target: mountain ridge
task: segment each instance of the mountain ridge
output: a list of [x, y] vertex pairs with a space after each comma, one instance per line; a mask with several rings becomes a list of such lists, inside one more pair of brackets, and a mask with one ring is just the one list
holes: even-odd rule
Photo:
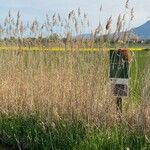
[[150, 20], [148, 20], [148, 21], [138, 27], [132, 29], [133, 33], [137, 35], [141, 40], [150, 40]]
[[[150, 20], [148, 20], [148, 21], [141, 25], [137, 27], [131, 29], [130, 35], [129, 39], [132, 39], [137, 38], [141, 40], [150, 40]], [[91, 35], [92, 34], [84, 33], [86, 34], [82, 34], [82, 37], [86, 39], [90, 39]], [[124, 32], [120, 32], [122, 33], [119, 33], [119, 36], [123, 38]], [[111, 39], [114, 35], [114, 33], [113, 33], [109, 35]], [[76, 39], [76, 36], [75, 37]]]

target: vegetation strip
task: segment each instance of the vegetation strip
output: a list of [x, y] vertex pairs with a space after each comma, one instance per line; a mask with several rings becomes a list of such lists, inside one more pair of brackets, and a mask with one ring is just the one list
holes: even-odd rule
[[[25, 51], [72, 51], [70, 50], [75, 51], [101, 51], [101, 50], [105, 51], [112, 50], [116, 50], [113, 48], [79, 48], [79, 50], [73, 49], [68, 49], [60, 47], [45, 48], [35, 47], [27, 48], [29, 47], [24, 47], [20, 48], [16, 47], [11, 46], [13, 47], [0, 47], [0, 50], [8, 50], [6, 51], [10, 50], [14, 50]], [[133, 47], [129, 48], [131, 51], [139, 51], [150, 50], [147, 48], [131, 48]]]

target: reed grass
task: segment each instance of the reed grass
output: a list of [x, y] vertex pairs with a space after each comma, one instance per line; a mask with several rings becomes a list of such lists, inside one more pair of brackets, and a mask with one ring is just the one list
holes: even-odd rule
[[[41, 25], [36, 19], [30, 23], [23, 23], [20, 12], [17, 13], [17, 18], [13, 19], [10, 10], [4, 24], [0, 29], [1, 36], [0, 69], [0, 144], [6, 146], [10, 149], [20, 149], [58, 150], [85, 149], [89, 150], [110, 149], [144, 149], [148, 150], [150, 147], [150, 125], [149, 84], [149, 71], [148, 62], [149, 52], [144, 50], [145, 56], [135, 54], [135, 58], [131, 70], [131, 87], [132, 94], [129, 98], [124, 100], [123, 113], [120, 118], [116, 112], [115, 99], [111, 93], [109, 79], [109, 54], [107, 50], [110, 46], [110, 41], [112, 17], [109, 17], [104, 28], [99, 23], [95, 30], [91, 31], [90, 38], [85, 39], [82, 35], [85, 28], [89, 28], [89, 21], [87, 15], [79, 8], [77, 12], [73, 10], [69, 13], [66, 19], [56, 13], [51, 18], [47, 13], [45, 22]], [[125, 26], [125, 15], [119, 15], [116, 30], [113, 38], [115, 42], [115, 48], [127, 47], [130, 39], [128, 32], [124, 32], [123, 36], [118, 36], [124, 31], [130, 31]], [[46, 51], [45, 48], [53, 48], [57, 46], [65, 51]], [[4, 46], [15, 47], [16, 50], [8, 50], [3, 49]], [[132, 12], [129, 22], [133, 20], [133, 9], [129, 12]], [[31, 48], [43, 49], [43, 51], [35, 51]], [[90, 49], [90, 51], [80, 51], [80, 49]], [[126, 4], [126, 9], [129, 9], [128, 0]], [[143, 51], [137, 53], [143, 54]], [[31, 50], [25, 51], [26, 48]], [[100, 12], [103, 10], [101, 6]], [[25, 36], [30, 35], [28, 38]]]

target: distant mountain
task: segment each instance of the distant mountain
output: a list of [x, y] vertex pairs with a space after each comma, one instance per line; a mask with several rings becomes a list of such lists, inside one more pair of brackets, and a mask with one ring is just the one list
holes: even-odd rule
[[[141, 40], [150, 40], [150, 20], [148, 21], [142, 25], [138, 27], [132, 29], [130, 33], [129, 39], [133, 39], [138, 38]], [[92, 34], [82, 34], [82, 37], [86, 39], [90, 39], [91, 35]], [[121, 32], [119, 35], [121, 38], [122, 39], [124, 35], [124, 32]], [[111, 39], [112, 37], [113, 39], [114, 34], [115, 33], [113, 33], [109, 35]]]
[[[130, 32], [129, 30], [129, 38], [130, 40], [133, 39], [139, 38], [139, 36], [132, 31]], [[82, 34], [81, 36], [85, 39], [90, 39], [91, 38], [91, 34]], [[126, 33], [122, 32], [118, 33], [120, 34], [116, 34], [121, 38], [119, 39], [123, 39], [124, 38], [124, 34]], [[112, 39], [114, 39], [115, 34], [114, 33], [110, 33], [112, 34], [109, 34], [109, 38]], [[79, 37], [77, 36], [73, 37], [75, 38]], [[103, 36], [105, 35], [101, 35], [101, 37]]]
[[150, 20], [148, 21], [142, 25], [136, 28], [135, 28], [132, 30], [134, 34], [135, 34], [142, 40], [146, 40], [150, 39]]

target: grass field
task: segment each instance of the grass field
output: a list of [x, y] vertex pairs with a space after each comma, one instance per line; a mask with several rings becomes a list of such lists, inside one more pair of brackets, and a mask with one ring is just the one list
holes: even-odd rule
[[[125, 11], [118, 15], [116, 22], [112, 22], [112, 17], [105, 18], [106, 23], [101, 22], [100, 18], [102, 9], [102, 6], [99, 11], [98, 25], [93, 29], [86, 14], [79, 8], [77, 11], [73, 10], [66, 16], [62, 16], [57, 12], [50, 16], [48, 12], [42, 22], [36, 19], [29, 21], [24, 21], [19, 10], [15, 16], [9, 11], [6, 17], [2, 22], [0, 26], [0, 149], [17, 150], [150, 150], [150, 69], [149, 65], [150, 57], [149, 44], [144, 43], [140, 44], [139, 38], [131, 33], [130, 25], [134, 18], [134, 9], [129, 7], [129, 0], [127, 0], [123, 9]], [[127, 47], [132, 51], [134, 56], [129, 68], [129, 87], [130, 91], [129, 96], [123, 99], [123, 113], [117, 111], [116, 104], [116, 99], [112, 94], [110, 80], [110, 61], [109, 50], [113, 50], [114, 48], [118, 49]], [[124, 58], [119, 62], [120, 66], [128, 59], [128, 52], [122, 53]], [[84, 33], [88, 33], [87, 38], [83, 37]], [[117, 26], [112, 30], [112, 24]]]
[[[124, 149], [139, 150], [143, 149], [148, 150], [150, 149], [150, 129], [149, 106], [148, 95], [144, 93], [149, 89], [149, 79], [147, 71], [147, 67], [150, 55], [149, 51], [140, 51], [134, 52], [135, 56], [131, 67], [130, 76], [130, 87], [131, 93], [128, 99], [124, 99], [124, 105], [121, 124], [115, 109], [115, 105], [113, 97], [109, 93], [109, 86], [108, 82], [109, 76], [109, 67], [108, 52], [98, 51], [65, 52], [63, 51], [26, 51], [22, 54], [20, 54], [16, 51], [9, 51], [1, 50], [0, 55], [0, 112], [0, 144], [10, 149], [35, 149], [66, 150], [98, 150], [103, 149], [109, 150]], [[147, 89], [143, 91], [147, 84]]]

